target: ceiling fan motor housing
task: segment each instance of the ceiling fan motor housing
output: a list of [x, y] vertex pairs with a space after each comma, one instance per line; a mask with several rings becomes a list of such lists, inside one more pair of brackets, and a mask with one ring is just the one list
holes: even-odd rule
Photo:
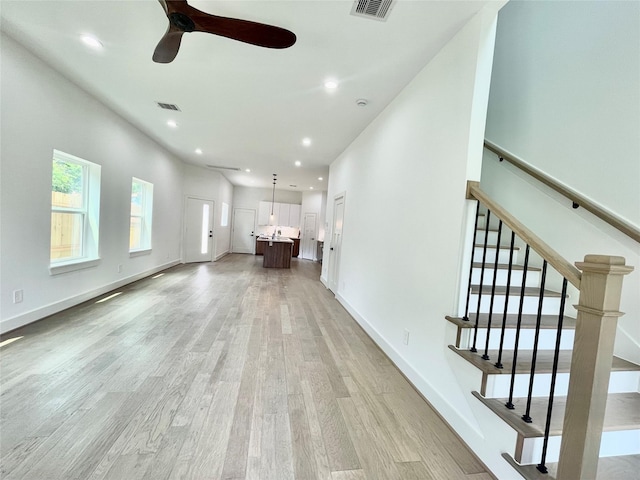
[[195, 29], [195, 23], [186, 15], [182, 13], [178, 12], [173, 12], [168, 15], [171, 25], [185, 32], [193, 32]]

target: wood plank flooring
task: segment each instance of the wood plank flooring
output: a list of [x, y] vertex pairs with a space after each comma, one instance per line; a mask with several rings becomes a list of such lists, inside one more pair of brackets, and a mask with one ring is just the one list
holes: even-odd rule
[[493, 478], [397, 370], [319, 281], [320, 269], [316, 263], [293, 258], [291, 270], [262, 269], [262, 258], [249, 255], [230, 255], [215, 263], [180, 265], [6, 335], [1, 340], [23, 337], [0, 348], [0, 477], [6, 480], [80, 479], [97, 480], [370, 480], [489, 479]]

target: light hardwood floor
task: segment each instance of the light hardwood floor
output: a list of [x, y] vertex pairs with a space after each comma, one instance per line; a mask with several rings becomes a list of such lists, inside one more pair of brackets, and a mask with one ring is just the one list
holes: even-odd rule
[[262, 269], [262, 258], [249, 255], [229, 255], [217, 263], [181, 265], [118, 290], [121, 294], [103, 302], [90, 301], [1, 338], [24, 337], [1, 348], [0, 449], [2, 463], [0, 477], [6, 480], [93, 480], [238, 479], [287, 480], [395, 480], [464, 479], [487, 480], [493, 478], [407, 382], [389, 360], [319, 282], [320, 269], [317, 263], [294, 259], [290, 270]]

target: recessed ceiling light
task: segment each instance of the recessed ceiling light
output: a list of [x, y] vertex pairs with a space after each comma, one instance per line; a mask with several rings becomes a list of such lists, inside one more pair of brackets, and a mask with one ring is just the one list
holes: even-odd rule
[[318, 180], [321, 181], [323, 180], [323, 177], [318, 177]]
[[313, 190], [315, 188], [311, 186], [311, 187], [308, 188], [311, 190]]
[[247, 173], [250, 173], [251, 171], [251, 169], [247, 169], [249, 168], [245, 169], [246, 174]]
[[169, 127], [176, 128], [178, 126], [176, 122], [173, 120], [169, 120], [168, 119], [167, 124]]
[[310, 146], [311, 144], [311, 139], [307, 137], [305, 137], [304, 139], [303, 137], [302, 144], [305, 146]]
[[333, 80], [327, 80], [324, 84], [324, 85], [327, 90], [335, 90], [338, 86], [338, 85], [337, 81]]
[[81, 34], [81, 39], [85, 45], [86, 45], [94, 49], [99, 49], [103, 48], [103, 44], [95, 37], [91, 35], [87, 34], [83, 34], [82, 36]]
[[301, 165], [301, 161], [298, 160], [294, 162], [294, 163], [296, 167], [300, 167]]
[[196, 154], [201, 155], [203, 153], [201, 149], [199, 148], [198, 147], [195, 151]]

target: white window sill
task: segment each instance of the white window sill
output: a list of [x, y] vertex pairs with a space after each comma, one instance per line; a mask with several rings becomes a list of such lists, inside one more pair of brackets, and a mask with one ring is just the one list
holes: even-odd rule
[[151, 255], [152, 249], [148, 249], [133, 250], [129, 252], [130, 259], [131, 258], [147, 255]]
[[91, 268], [97, 266], [100, 262], [100, 258], [96, 258], [94, 259], [86, 259], [76, 260], [68, 262], [62, 262], [54, 264], [50, 264], [49, 270], [51, 275], [56, 275], [84, 269]]

